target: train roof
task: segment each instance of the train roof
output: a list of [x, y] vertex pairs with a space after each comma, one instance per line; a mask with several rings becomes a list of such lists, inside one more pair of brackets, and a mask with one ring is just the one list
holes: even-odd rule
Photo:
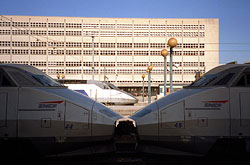
[[250, 67], [250, 64], [224, 64], [226, 65], [221, 65], [214, 68], [209, 71], [210, 74], [215, 73], [216, 73], [227, 70], [234, 68], [234, 70], [237, 66], [239, 70], [240, 70], [245, 67]]

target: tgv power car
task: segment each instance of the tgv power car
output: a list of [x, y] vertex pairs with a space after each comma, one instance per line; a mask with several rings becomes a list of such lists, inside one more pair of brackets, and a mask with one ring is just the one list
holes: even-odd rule
[[31, 146], [41, 153], [57, 153], [89, 146], [98, 142], [105, 142], [105, 144], [112, 139], [115, 128], [115, 123], [121, 116], [99, 103], [79, 93], [66, 88], [39, 70], [31, 66], [26, 65], [2, 64], [0, 67], [0, 145], [7, 146], [12, 143], [10, 146], [26, 148]]
[[250, 64], [230, 64], [217, 67], [211, 70], [199, 79], [187, 87], [163, 98], [147, 106], [130, 117], [135, 120], [140, 144], [148, 147], [142, 147], [142, 150], [149, 151], [149, 145], [162, 151], [169, 151], [169, 154], [182, 154], [187, 153], [206, 154], [214, 151], [221, 152], [226, 151], [230, 152], [236, 148], [242, 151], [250, 151]]
[[126, 92], [119, 89], [119, 88], [112, 84], [108, 82], [97, 81], [93, 80], [67, 80], [61, 79], [63, 80], [58, 80], [58, 81], [66, 86], [68, 86], [68, 88], [84, 94], [97, 101], [107, 105], [112, 105], [114, 104], [119, 105], [123, 105], [134, 104], [138, 102], [138, 99], [132, 95]]

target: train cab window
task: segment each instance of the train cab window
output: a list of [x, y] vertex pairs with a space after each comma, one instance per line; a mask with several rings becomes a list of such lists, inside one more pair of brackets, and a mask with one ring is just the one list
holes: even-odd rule
[[243, 75], [236, 84], [235, 86], [240, 87], [241, 86], [245, 86], [245, 76]]
[[38, 70], [34, 70], [38, 73], [34, 73], [19, 69], [13, 67], [9, 67], [4, 70], [9, 73], [14, 80], [22, 87], [41, 87], [45, 86], [47, 87], [49, 86], [58, 87], [60, 86], [61, 88], [62, 85], [51, 78], [37, 69]]
[[216, 85], [221, 86], [229, 84], [228, 83], [232, 78], [235, 74], [236, 73], [228, 73], [228, 74], [224, 76], [221, 80], [218, 81], [213, 85], [218, 86]]
[[0, 87], [15, 87], [14, 83], [6, 76], [8, 75], [5, 75], [3, 71], [0, 69]]
[[216, 74], [208, 74], [203, 76], [199, 79], [191, 84], [190, 85], [189, 87], [201, 87], [208, 86], [210, 84], [219, 77], [221, 76], [221, 72], [220, 72]]
[[235, 86], [238, 87], [247, 87], [245, 86], [249, 87], [250, 85], [250, 73], [244, 73], [238, 81]]
[[247, 73], [246, 76], [247, 86], [250, 86], [250, 73]]

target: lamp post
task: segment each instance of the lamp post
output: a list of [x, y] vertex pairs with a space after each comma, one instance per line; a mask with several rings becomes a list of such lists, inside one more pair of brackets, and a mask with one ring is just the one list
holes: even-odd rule
[[60, 75], [61, 74], [57, 73], [57, 79], [60, 79]]
[[150, 65], [150, 67], [149, 65], [147, 69], [148, 75], [148, 104], [152, 103], [151, 102], [151, 72], [153, 67]]
[[166, 77], [167, 67], [166, 64], [167, 66], [166, 60], [167, 62], [167, 58], [166, 58], [168, 54], [168, 51], [165, 49], [164, 48], [161, 52], [161, 54], [164, 58], [164, 96], [166, 96], [166, 84], [167, 78]]
[[143, 86], [142, 93], [143, 91], [142, 96], [142, 102], [144, 102], [144, 82], [145, 74], [142, 74], [143, 84]]
[[65, 77], [65, 75], [63, 73], [61, 77], [63, 80]]
[[170, 47], [170, 93], [173, 93], [173, 77], [172, 73], [173, 75], [172, 71], [172, 67], [173, 63], [172, 59], [173, 53], [173, 49], [177, 44], [177, 40], [175, 38], [171, 38], [168, 40], [168, 44]]
[[92, 80], [94, 80], [94, 36], [92, 36]]

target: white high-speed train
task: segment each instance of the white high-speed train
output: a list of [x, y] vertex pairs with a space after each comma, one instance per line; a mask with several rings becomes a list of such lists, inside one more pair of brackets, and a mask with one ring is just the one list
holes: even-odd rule
[[147, 106], [130, 117], [136, 122], [139, 144], [141, 150], [147, 152], [157, 152], [171, 154], [188, 154], [192, 153], [204, 155], [208, 153], [218, 153], [229, 152], [250, 151], [250, 64], [229, 64], [216, 67], [205, 74], [200, 78], [187, 87], [174, 93], [162, 98]]
[[8, 149], [12, 149], [11, 154], [21, 148], [22, 149], [26, 148], [39, 150], [38, 151], [43, 154], [49, 154], [63, 152], [91, 146], [98, 143], [107, 144], [112, 141], [114, 133], [116, 120], [122, 118], [121, 116], [103, 105], [77, 92], [71, 90], [63, 86], [39, 70], [29, 65], [7, 64], [1, 64], [0, 67], [0, 150], [4, 151], [4, 147]]
[[71, 89], [84, 94], [97, 101], [104, 104], [109, 105], [127, 105], [134, 104], [138, 102], [138, 99], [132, 95], [126, 92], [119, 89], [119, 88], [112, 84], [108, 82], [97, 81], [93, 80], [66, 80], [62, 79], [57, 81]]

